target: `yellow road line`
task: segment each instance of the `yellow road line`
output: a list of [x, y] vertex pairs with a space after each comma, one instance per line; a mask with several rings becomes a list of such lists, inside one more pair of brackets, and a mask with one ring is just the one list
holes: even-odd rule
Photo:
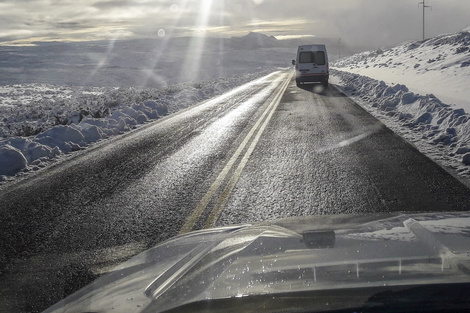
[[271, 103], [269, 107], [271, 110], [268, 115], [251, 144], [240, 163], [235, 171], [226, 187], [223, 192], [217, 204], [213, 209], [205, 223], [205, 228], [209, 228], [214, 226], [228, 200], [230, 195], [251, 155], [257, 144], [262, 134], [267, 126], [279, 103], [290, 81], [291, 76], [284, 84], [276, 96]]
[[[225, 189], [224, 194], [231, 191], [248, 159], [256, 144], [279, 102], [290, 80], [291, 76], [289, 77], [268, 107], [247, 135], [226, 165], [197, 206], [187, 219], [185, 223], [178, 234], [182, 234], [191, 231], [212, 198], [220, 187], [242, 152], [268, 113], [270, 114], [267, 119], [259, 131], [256, 137], [257, 139], [251, 145], [231, 179], [228, 185]], [[218, 204], [216, 211], [220, 211], [217, 215], [215, 211], [211, 212], [212, 220], [214, 217], [218, 218], [223, 207], [221, 203], [220, 208]], [[228, 187], [232, 184], [234, 185], [230, 188]], [[237, 176], [236, 180], [233, 178]], [[247, 158], [248, 151], [249, 154]], [[208, 221], [206, 225], [210, 222]]]

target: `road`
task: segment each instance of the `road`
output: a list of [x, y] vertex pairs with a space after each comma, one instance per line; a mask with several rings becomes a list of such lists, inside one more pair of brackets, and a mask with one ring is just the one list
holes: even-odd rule
[[324, 92], [296, 87], [291, 72], [278, 72], [236, 89], [231, 92], [77, 153], [42, 171], [0, 188], [0, 282], [0, 312], [39, 312], [134, 255], [168, 238], [194, 229], [238, 223], [252, 223], [281, 217], [350, 213], [438, 211], [461, 211], [470, 208], [470, 190], [451, 175], [424, 156], [332, 86]]

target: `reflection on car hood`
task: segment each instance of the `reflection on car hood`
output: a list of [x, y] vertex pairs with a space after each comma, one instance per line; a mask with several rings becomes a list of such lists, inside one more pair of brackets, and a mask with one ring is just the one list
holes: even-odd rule
[[44, 312], [162, 312], [186, 304], [209, 299], [222, 299], [254, 295], [321, 290], [392, 286], [470, 282], [470, 213], [440, 213], [432, 214], [358, 216], [354, 215], [321, 216], [289, 219], [254, 225], [244, 225], [197, 231], [176, 237], [140, 254]]

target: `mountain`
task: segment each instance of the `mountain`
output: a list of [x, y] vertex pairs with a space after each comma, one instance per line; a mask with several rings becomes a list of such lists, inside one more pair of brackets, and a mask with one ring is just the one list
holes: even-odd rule
[[247, 49], [268, 48], [281, 47], [283, 46], [282, 42], [278, 40], [273, 36], [269, 36], [259, 33], [254, 32], [250, 32], [248, 35], [240, 37], [233, 37], [227, 40], [229, 46], [235, 49]]

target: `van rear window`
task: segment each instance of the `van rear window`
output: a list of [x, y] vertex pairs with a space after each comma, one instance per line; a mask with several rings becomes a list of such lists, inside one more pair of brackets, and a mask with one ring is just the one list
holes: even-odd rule
[[304, 52], [300, 52], [299, 59], [299, 63], [314, 63], [318, 65], [325, 65], [325, 55], [324, 51], [314, 51], [316, 52], [311, 51], [308, 51]]

